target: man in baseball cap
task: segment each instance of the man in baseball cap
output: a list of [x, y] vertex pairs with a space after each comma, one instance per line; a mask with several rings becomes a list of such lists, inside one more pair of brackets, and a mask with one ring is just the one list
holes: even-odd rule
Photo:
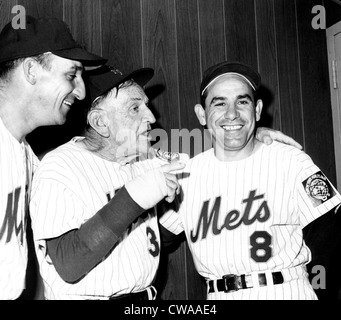
[[[207, 126], [212, 136], [212, 148], [205, 151], [189, 160], [179, 181], [182, 191], [182, 199], [176, 212], [171, 211], [161, 216], [160, 223], [176, 234], [185, 232], [197, 271], [207, 282], [207, 300], [316, 300], [317, 296], [308, 278], [307, 265], [316, 255], [306, 241], [305, 232], [324, 215], [333, 215], [335, 221], [335, 212], [341, 203], [341, 195], [307, 154], [300, 150], [276, 141], [268, 145], [256, 138], [256, 122], [260, 120], [263, 104], [258, 93], [261, 83], [259, 72], [244, 63], [223, 61], [205, 70], [200, 89], [202, 105], [195, 105], [195, 111], [201, 125]], [[321, 243], [326, 244], [331, 238], [327, 241], [320, 237]], [[322, 225], [314, 230], [323, 230]]]
[[[87, 112], [87, 126], [82, 137], [76, 137], [46, 155], [42, 161], [33, 180], [32, 195], [30, 210], [36, 250], [42, 276], [45, 286], [45, 299], [113, 299], [121, 301], [150, 300], [156, 298], [156, 289], [152, 286], [159, 263], [161, 246], [156, 204], [164, 199], [171, 202], [179, 191], [174, 170], [182, 169], [184, 165], [177, 161], [171, 162], [166, 159], [156, 158], [147, 158], [151, 147], [151, 124], [155, 122], [155, 118], [148, 106], [148, 99], [142, 87], [153, 77], [154, 71], [150, 68], [142, 68], [124, 74], [116, 68], [107, 65], [84, 73], [89, 101]], [[99, 282], [95, 279], [107, 279]]]
[[26, 224], [28, 208], [29, 194], [33, 172], [39, 161], [24, 138], [37, 127], [63, 124], [66, 120], [66, 116], [76, 99], [81, 100], [85, 98], [85, 87], [82, 77], [83, 66], [95, 67], [104, 64], [107, 60], [83, 49], [73, 38], [68, 27], [64, 22], [54, 18], [35, 18], [27, 15], [25, 29], [13, 29], [11, 21], [4, 27], [0, 34], [0, 179], [1, 183], [0, 194], [0, 250], [1, 254], [0, 269], [0, 299], [15, 299], [19, 297], [25, 287], [25, 277], [27, 262]]

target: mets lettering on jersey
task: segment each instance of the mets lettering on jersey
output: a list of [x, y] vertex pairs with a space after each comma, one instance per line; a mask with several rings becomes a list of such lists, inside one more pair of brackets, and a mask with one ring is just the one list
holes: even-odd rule
[[[21, 191], [21, 188], [17, 188], [16, 190], [8, 195], [7, 202], [7, 207], [5, 213], [4, 219], [2, 221], [2, 226], [0, 229], [0, 239], [5, 238], [6, 243], [10, 242], [12, 238], [12, 235], [16, 235], [19, 240], [20, 238], [20, 243], [23, 244], [24, 225], [24, 221], [20, 221], [18, 226], [17, 224], [18, 214], [18, 207], [19, 199]], [[7, 236], [5, 235], [7, 230]]]
[[264, 198], [265, 195], [255, 196], [256, 190], [250, 191], [249, 198], [243, 200], [243, 203], [246, 203], [245, 209], [243, 214], [237, 210], [232, 210], [226, 214], [224, 222], [222, 226], [218, 226], [218, 222], [219, 218], [220, 210], [221, 197], [216, 198], [212, 209], [208, 218], [208, 211], [209, 201], [205, 201], [202, 208], [195, 234], [191, 230], [191, 241], [196, 242], [198, 238], [200, 229], [202, 226], [202, 239], [206, 238], [207, 233], [213, 218], [212, 229], [212, 233], [215, 235], [219, 235], [224, 228], [228, 230], [232, 230], [237, 228], [243, 223], [246, 225], [250, 225], [257, 220], [263, 222], [267, 220], [270, 216], [269, 208], [265, 200], [257, 210], [253, 217], [250, 217], [250, 211], [254, 200], [260, 199]]
[[[161, 223], [173, 233], [185, 232], [197, 271], [209, 281], [220, 279], [225, 275], [249, 275], [253, 277], [260, 273], [268, 274], [280, 270], [284, 278], [284, 283], [262, 287], [255, 283], [253, 288], [228, 293], [222, 292], [213, 292], [208, 294], [208, 299], [315, 299], [316, 296], [308, 281], [305, 265], [311, 260], [311, 252], [303, 240], [302, 229], [310, 222], [341, 204], [341, 196], [320, 170], [304, 152], [286, 145], [275, 142], [269, 146], [263, 145], [253, 154], [247, 158], [239, 161], [224, 162], [217, 159], [211, 149], [191, 159], [179, 179], [183, 193], [178, 210], [168, 212], [161, 217]], [[267, 282], [271, 284], [272, 278], [267, 278]]]

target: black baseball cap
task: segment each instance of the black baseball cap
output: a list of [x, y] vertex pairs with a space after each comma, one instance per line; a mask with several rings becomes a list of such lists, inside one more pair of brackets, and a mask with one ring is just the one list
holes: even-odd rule
[[106, 63], [107, 59], [91, 53], [87, 51], [79, 44], [74, 39], [66, 23], [56, 18], [37, 18], [27, 15], [25, 29], [14, 29], [10, 21], [2, 30], [0, 34], [0, 63], [22, 58], [38, 55], [46, 52], [50, 52], [63, 58], [82, 62], [84, 66], [99, 66]]
[[248, 82], [255, 92], [259, 89], [261, 82], [261, 75], [250, 66], [246, 64], [239, 62], [232, 62], [224, 61], [208, 68], [204, 73], [203, 79], [201, 83], [200, 90], [201, 96], [209, 86], [217, 79], [221, 76], [227, 74], [236, 74], [242, 77]]
[[154, 70], [151, 68], [144, 68], [138, 69], [124, 75], [120, 70], [112, 66], [104, 65], [99, 68], [93, 70], [85, 71], [84, 76], [85, 81], [88, 91], [88, 96], [91, 104], [95, 99], [128, 80], [132, 79], [139, 85], [142, 87], [152, 78], [154, 74]]

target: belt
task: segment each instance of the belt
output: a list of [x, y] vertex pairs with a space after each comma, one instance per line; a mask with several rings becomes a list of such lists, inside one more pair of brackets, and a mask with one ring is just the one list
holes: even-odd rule
[[125, 294], [117, 296], [113, 296], [109, 297], [109, 300], [113, 300], [125, 302], [123, 301], [139, 301], [152, 300], [156, 298], [156, 290], [154, 287], [150, 287], [143, 291], [135, 293]]
[[[266, 273], [260, 273], [256, 275], [258, 282], [258, 286], [253, 283], [252, 274], [244, 275], [235, 275], [231, 274], [223, 276], [222, 279], [208, 281], [209, 294], [216, 291], [231, 292], [236, 291], [240, 289], [244, 289], [256, 287], [261, 286], [266, 286], [267, 284]], [[284, 282], [284, 278], [281, 271], [271, 273], [274, 285], [278, 284], [282, 284]], [[216, 282], [216, 288], [215, 290], [214, 282]]]

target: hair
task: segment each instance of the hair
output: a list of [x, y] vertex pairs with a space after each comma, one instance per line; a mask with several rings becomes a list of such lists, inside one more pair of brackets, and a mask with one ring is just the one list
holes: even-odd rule
[[[200, 97], [200, 102], [203, 108], [205, 109], [206, 107], [205, 102], [208, 94], [208, 90], [206, 89]], [[258, 95], [259, 95], [258, 91], [256, 91], [253, 89], [252, 88], [253, 97], [255, 105], [258, 99], [259, 99]]]
[[[0, 63], [0, 81], [7, 83], [11, 80], [11, 78], [12, 72], [27, 58], [20, 58]], [[50, 62], [50, 57], [51, 53], [47, 52], [48, 53], [44, 53], [34, 56], [30, 57], [32, 58], [38, 62], [45, 70], [50, 70], [51, 65]]]

